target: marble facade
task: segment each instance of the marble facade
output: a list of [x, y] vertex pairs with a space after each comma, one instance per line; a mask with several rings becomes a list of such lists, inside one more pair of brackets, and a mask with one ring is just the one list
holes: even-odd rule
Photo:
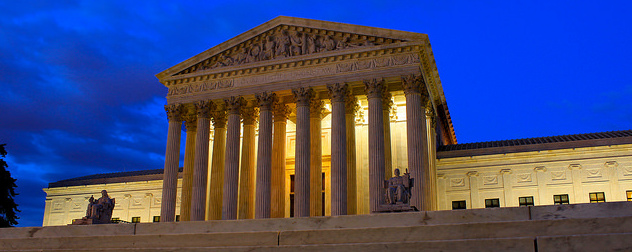
[[[112, 217], [128, 221], [137, 216], [144, 223], [158, 218], [162, 222], [230, 219], [271, 218], [367, 214], [374, 212], [385, 201], [383, 181], [391, 177], [395, 168], [409, 172], [415, 183], [411, 193], [411, 205], [421, 210], [449, 210], [453, 201], [465, 201], [468, 208], [484, 208], [486, 198], [498, 199], [501, 206], [518, 206], [518, 197], [533, 196], [536, 205], [550, 205], [554, 195], [570, 190], [571, 203], [584, 203], [589, 192], [610, 190], [608, 200], [627, 200], [623, 196], [632, 186], [626, 171], [632, 168], [630, 136], [615, 144], [596, 141], [579, 149], [563, 145], [553, 149], [497, 152], [472, 151], [468, 152], [440, 151], [437, 147], [457, 144], [455, 135], [428, 36], [423, 34], [297, 18], [278, 17], [155, 75], [168, 88], [166, 109], [169, 123], [164, 171], [148, 179], [117, 180], [112, 183], [91, 182], [87, 185], [57, 182], [45, 190], [47, 197], [44, 225], [63, 225], [76, 216], [75, 209], [84, 210], [89, 194], [105, 189], [118, 200]], [[180, 144], [185, 145], [184, 160], [180, 160]], [[181, 133], [186, 134], [186, 143], [180, 143]], [[185, 164], [179, 173], [179, 163]], [[183, 122], [187, 131], [181, 130]]]

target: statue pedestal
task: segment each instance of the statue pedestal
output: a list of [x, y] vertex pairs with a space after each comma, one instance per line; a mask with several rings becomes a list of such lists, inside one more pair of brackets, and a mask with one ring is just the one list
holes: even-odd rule
[[402, 212], [419, 211], [414, 207], [412, 207], [408, 204], [385, 204], [379, 206], [376, 212], [378, 213], [387, 212]]
[[80, 219], [75, 219], [73, 220], [71, 225], [89, 225], [93, 224], [93, 219], [89, 219], [85, 217], [84, 217]]

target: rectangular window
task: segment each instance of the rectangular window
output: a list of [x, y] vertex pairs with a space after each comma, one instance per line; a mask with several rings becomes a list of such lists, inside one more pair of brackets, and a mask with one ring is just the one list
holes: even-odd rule
[[499, 199], [497, 198], [493, 199], [485, 199], [485, 208], [495, 208], [500, 207], [499, 203]]
[[525, 197], [519, 197], [519, 206], [534, 206], [534, 203], [533, 196], [529, 196]]
[[627, 199], [627, 201], [632, 201], [632, 191], [626, 191]]
[[160, 216], [153, 216], [153, 222], [160, 222]]
[[466, 209], [466, 201], [462, 200], [464, 201], [452, 201], [452, 208], [453, 210]]
[[140, 217], [132, 217], [132, 218], [131, 222], [134, 223], [140, 223]]
[[180, 220], [180, 215], [176, 215], [176, 222], [179, 222]]
[[595, 203], [606, 202], [605, 200], [605, 196], [604, 192], [595, 192], [593, 193], [589, 193], [590, 201], [590, 203]]
[[556, 205], [565, 204], [569, 204], [569, 199], [568, 194], [564, 194], [560, 195], [554, 195], [554, 204]]

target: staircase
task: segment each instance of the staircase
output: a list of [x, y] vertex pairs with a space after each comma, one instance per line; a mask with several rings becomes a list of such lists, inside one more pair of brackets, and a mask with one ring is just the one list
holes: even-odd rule
[[150, 223], [12, 228], [0, 229], [0, 251], [238, 251], [326, 251], [330, 252], [343, 251], [520, 251], [632, 251], [632, 202], [611, 202], [606, 203], [507, 208], [481, 209], [346, 216], [252, 220], [183, 222], [179, 223]]

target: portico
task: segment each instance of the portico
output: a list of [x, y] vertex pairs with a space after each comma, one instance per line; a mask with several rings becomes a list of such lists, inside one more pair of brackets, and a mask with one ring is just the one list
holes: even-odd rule
[[[384, 180], [391, 177], [393, 168], [408, 169], [414, 181], [411, 193], [411, 204], [420, 210], [437, 210], [436, 189], [435, 144], [456, 144], [455, 137], [428, 37], [423, 34], [288, 17], [278, 17], [189, 59], [158, 74], [157, 78], [168, 88], [166, 109], [169, 121], [160, 221], [170, 222], [179, 214], [183, 221], [214, 219], [304, 217], [327, 214], [342, 215], [375, 212], [385, 201]], [[176, 213], [176, 187], [181, 128], [183, 121], [187, 129], [180, 210], [185, 212]]]

